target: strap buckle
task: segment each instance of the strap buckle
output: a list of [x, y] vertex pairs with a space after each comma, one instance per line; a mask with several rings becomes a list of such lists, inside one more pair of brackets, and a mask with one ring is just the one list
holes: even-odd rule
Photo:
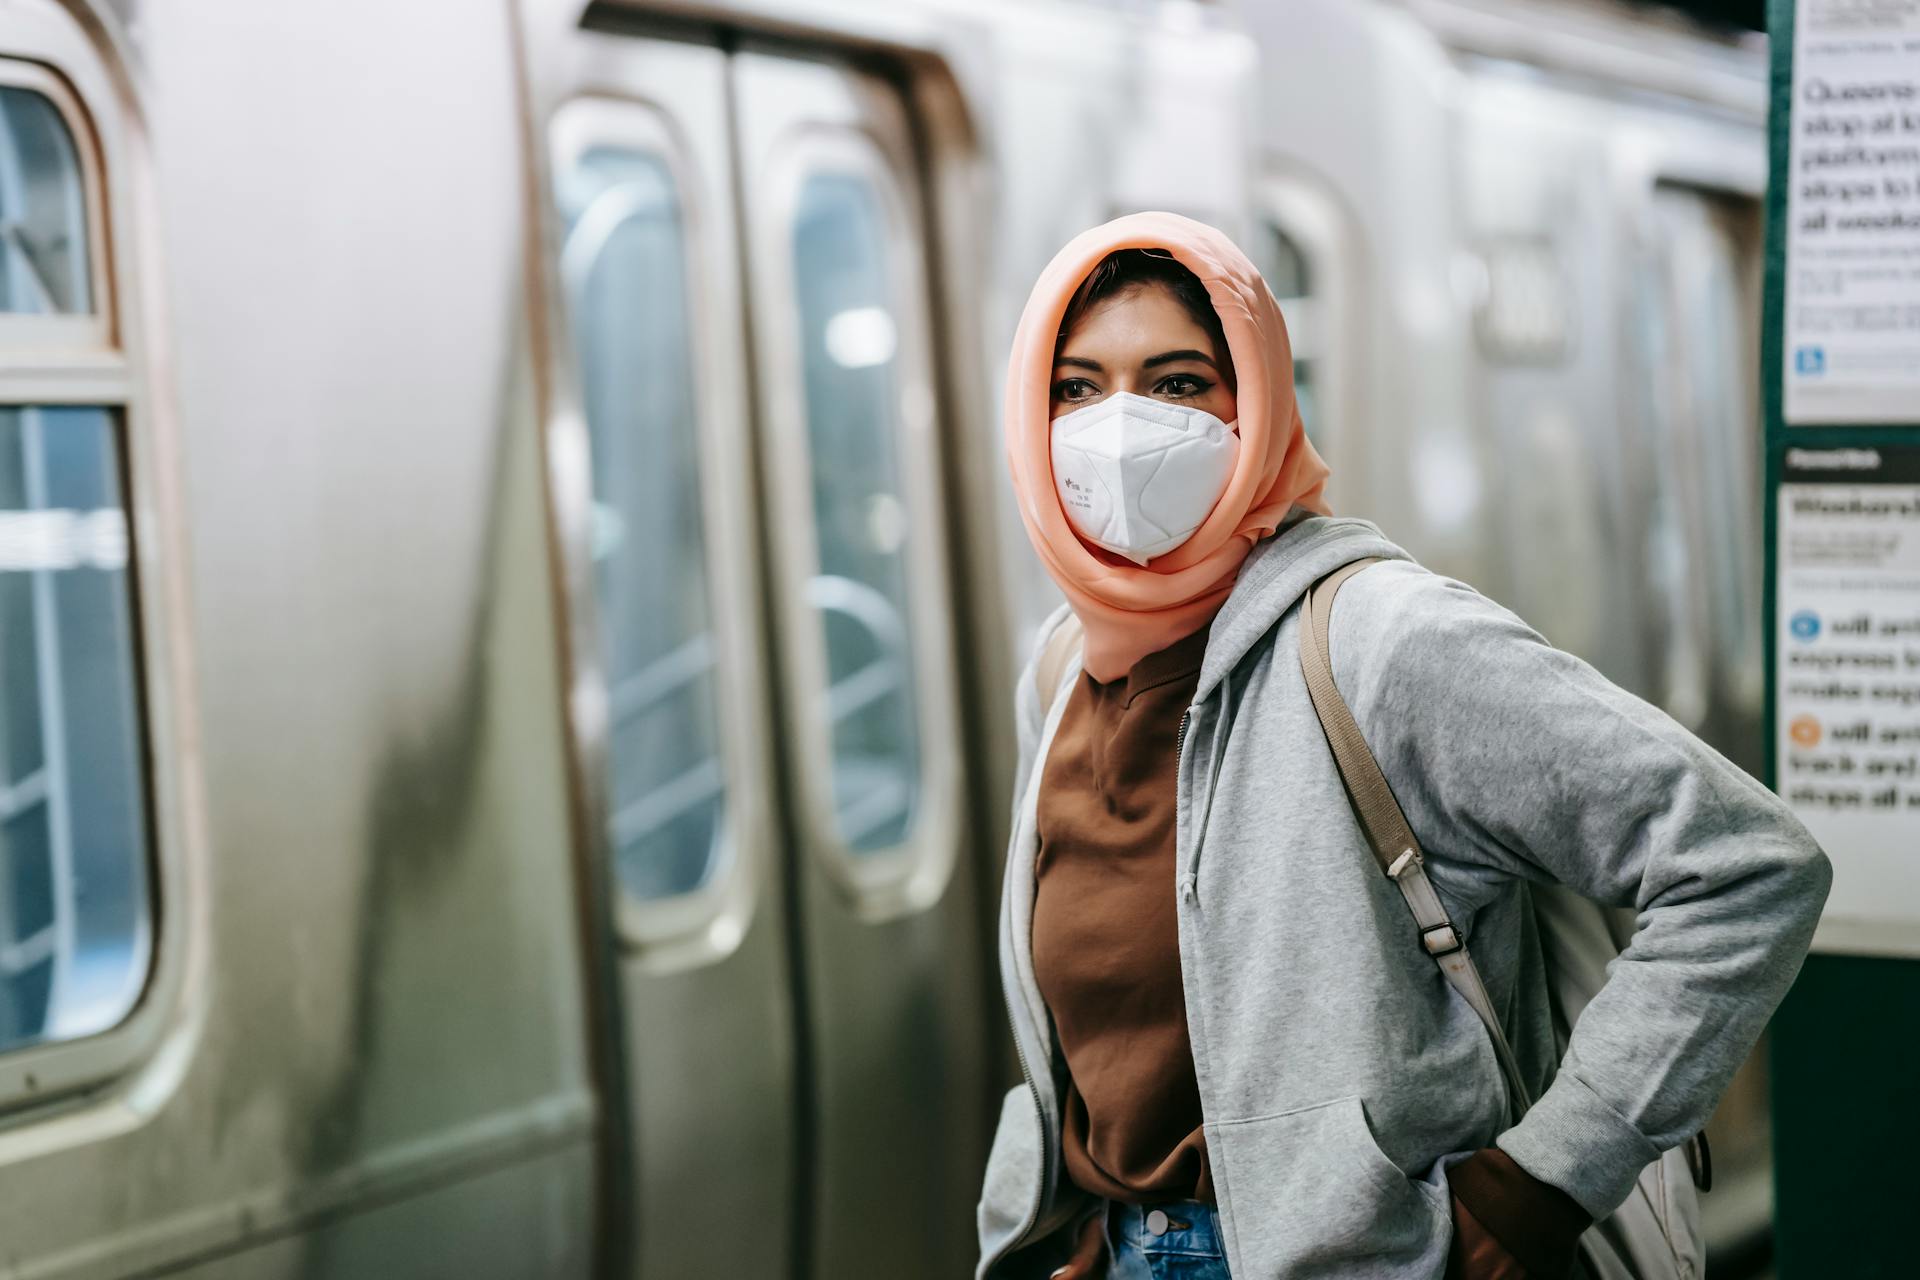
[[1465, 945], [1451, 922], [1443, 922], [1422, 931], [1421, 938], [1424, 947], [1433, 958], [1439, 959], [1463, 950]]

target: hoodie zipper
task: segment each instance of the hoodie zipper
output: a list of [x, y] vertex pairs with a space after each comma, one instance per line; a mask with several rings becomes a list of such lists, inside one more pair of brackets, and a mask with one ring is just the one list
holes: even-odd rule
[[[1216, 726], [1216, 746], [1220, 753], [1215, 755], [1212, 769], [1204, 780], [1200, 780], [1205, 792], [1194, 797], [1202, 802], [1199, 812], [1194, 821], [1193, 850], [1180, 877], [1178, 887], [1181, 900], [1191, 906], [1197, 899], [1197, 871], [1217, 781], [1221, 755], [1224, 749], [1218, 742], [1218, 726]], [[1188, 724], [1193, 709], [1190, 705], [1182, 715], [1176, 737], [1176, 781], [1179, 776], [1179, 770]], [[1219, 687], [1222, 711], [1230, 702], [1230, 689], [1227, 678], [1223, 677]]]
[[[1193, 869], [1197, 864], [1198, 842], [1205, 830], [1202, 825], [1195, 832], [1196, 851], [1195, 856], [1180, 876], [1178, 888], [1181, 901], [1188, 904], [1193, 903], [1197, 896], [1196, 878]], [[1176, 732], [1175, 775], [1177, 788], [1187, 731], [1193, 708], [1190, 704], [1182, 713]]]

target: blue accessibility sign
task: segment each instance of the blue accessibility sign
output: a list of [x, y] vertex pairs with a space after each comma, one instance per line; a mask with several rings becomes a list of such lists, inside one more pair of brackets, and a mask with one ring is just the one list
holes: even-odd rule
[[1820, 634], [1822, 624], [1819, 615], [1809, 610], [1802, 610], [1793, 614], [1789, 621], [1790, 632], [1797, 639], [1803, 641], [1811, 641]]

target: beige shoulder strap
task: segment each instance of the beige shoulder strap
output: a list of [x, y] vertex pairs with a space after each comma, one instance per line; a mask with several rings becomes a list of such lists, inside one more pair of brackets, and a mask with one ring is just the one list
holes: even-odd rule
[[1082, 625], [1076, 615], [1069, 611], [1049, 636], [1045, 647], [1037, 663], [1035, 680], [1042, 709], [1050, 709], [1069, 663], [1084, 637]]
[[1445, 979], [1477, 1013], [1492, 1040], [1516, 1118], [1530, 1107], [1532, 1100], [1494, 1006], [1463, 939], [1453, 925], [1424, 868], [1423, 852], [1346, 702], [1333, 682], [1328, 636], [1334, 596], [1346, 580], [1380, 558], [1355, 560], [1319, 581], [1306, 596], [1300, 635], [1300, 656], [1308, 690], [1363, 833], [1382, 871], [1394, 881], [1415, 919], [1421, 942]]

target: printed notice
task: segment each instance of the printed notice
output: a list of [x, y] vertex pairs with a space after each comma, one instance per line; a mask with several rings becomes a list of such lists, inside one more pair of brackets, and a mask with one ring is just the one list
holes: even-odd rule
[[1828, 949], [1920, 952], [1920, 448], [1789, 449], [1778, 495], [1776, 722], [1776, 783], [1779, 792], [1832, 857], [1836, 878], [1816, 945]]
[[1795, 34], [1789, 149], [1783, 417], [1789, 423], [1920, 422], [1920, 0], [1798, 0]]

